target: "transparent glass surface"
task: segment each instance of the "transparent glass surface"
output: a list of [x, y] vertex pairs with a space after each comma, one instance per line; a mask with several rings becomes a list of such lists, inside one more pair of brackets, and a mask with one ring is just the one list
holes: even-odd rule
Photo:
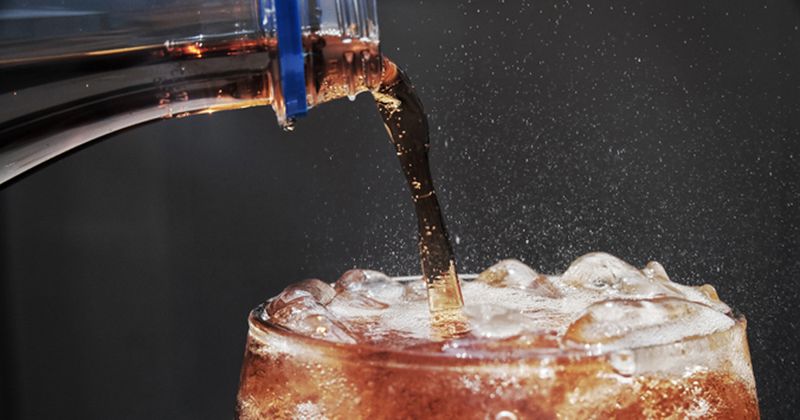
[[[527, 418], [759, 418], [746, 334], [746, 320], [740, 316], [730, 328], [707, 335], [689, 337], [668, 344], [607, 350], [601, 347], [559, 348], [538, 345], [535, 337], [495, 341], [461, 342], [456, 345], [439, 342], [399, 350], [368, 344], [348, 344], [325, 341], [298, 334], [265, 320], [263, 305], [252, 311], [237, 403], [238, 419], [295, 418], [444, 418], [506, 419]], [[420, 281], [412, 276], [394, 279], [401, 282]]]

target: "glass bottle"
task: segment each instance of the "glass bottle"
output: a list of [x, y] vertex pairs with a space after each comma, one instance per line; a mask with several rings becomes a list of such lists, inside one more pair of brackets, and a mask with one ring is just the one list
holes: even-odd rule
[[375, 0], [68, 0], [66, 8], [59, 0], [13, 0], [0, 4], [0, 184], [41, 163], [105, 135], [148, 121], [271, 104], [280, 124], [290, 129], [293, 118], [321, 103], [378, 87], [382, 71]]

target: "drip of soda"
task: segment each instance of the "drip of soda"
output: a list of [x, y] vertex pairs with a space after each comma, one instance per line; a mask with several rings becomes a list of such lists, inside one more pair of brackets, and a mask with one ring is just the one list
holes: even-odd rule
[[428, 122], [421, 102], [407, 76], [391, 61], [385, 59], [383, 81], [373, 95], [390, 137], [410, 189], [418, 222], [419, 249], [423, 278], [426, 283], [429, 307], [435, 323], [447, 327], [442, 335], [453, 335], [459, 331], [458, 311], [464, 304], [456, 268], [455, 259], [431, 176], [428, 154], [430, 146]]

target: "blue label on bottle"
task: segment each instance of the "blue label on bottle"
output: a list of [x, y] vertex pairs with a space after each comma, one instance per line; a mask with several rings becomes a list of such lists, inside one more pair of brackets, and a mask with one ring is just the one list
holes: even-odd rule
[[[298, 0], [275, 0], [275, 21], [277, 28], [278, 50], [282, 91], [285, 105], [286, 118], [304, 116], [308, 109], [306, 100], [305, 69], [302, 41], [300, 10]], [[269, 19], [269, 16], [262, 16], [262, 19]]]

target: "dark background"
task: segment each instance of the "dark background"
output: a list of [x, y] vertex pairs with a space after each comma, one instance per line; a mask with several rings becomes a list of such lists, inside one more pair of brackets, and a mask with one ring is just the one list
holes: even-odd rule
[[[549, 2], [551, 1], [379, 1], [383, 52], [407, 69], [429, 111], [435, 175], [462, 271], [478, 271], [502, 257], [516, 257], [545, 272], [561, 271], [575, 258], [594, 249], [609, 252], [639, 266], [652, 259], [662, 262], [674, 280], [691, 284], [712, 283], [723, 299], [747, 315], [752, 356], [763, 418], [795, 418], [800, 387], [798, 312], [800, 294], [800, 6], [794, 1]], [[330, 281], [353, 265], [399, 274], [417, 273], [413, 214], [406, 188], [378, 115], [367, 94], [353, 102], [341, 101], [314, 109], [292, 134], [280, 131], [269, 108], [253, 109], [158, 122], [116, 135], [0, 189], [0, 260], [3, 356], [2, 360], [2, 418], [231, 418], [249, 309], [293, 281], [315, 276]]]

